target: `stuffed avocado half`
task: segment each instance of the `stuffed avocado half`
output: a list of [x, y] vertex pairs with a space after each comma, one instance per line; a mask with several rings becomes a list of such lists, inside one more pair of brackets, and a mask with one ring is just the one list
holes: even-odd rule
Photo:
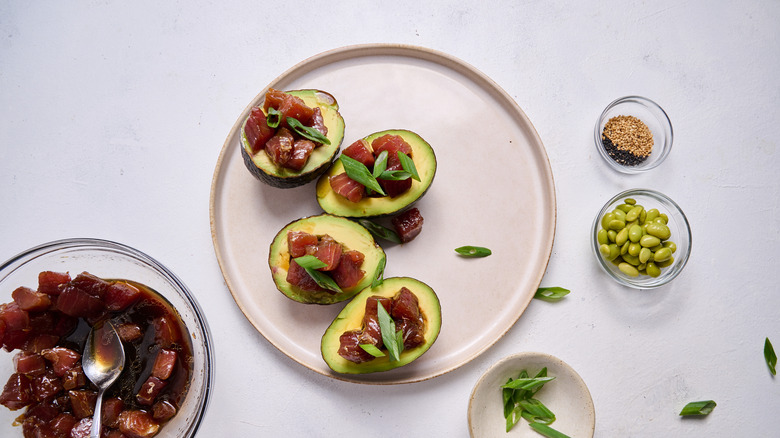
[[[262, 105], [252, 108], [249, 115], [241, 127], [240, 144], [243, 161], [248, 170], [257, 178], [265, 183], [278, 188], [290, 188], [300, 186], [316, 179], [329, 168], [337, 154], [344, 137], [345, 123], [339, 112], [339, 106], [335, 98], [329, 93], [319, 90], [295, 90], [283, 92], [270, 89]], [[311, 140], [308, 151], [303, 151], [289, 143], [306, 138], [299, 135], [294, 128], [287, 125], [287, 117], [300, 118], [299, 131], [308, 128], [320, 126], [320, 131], [326, 131], [325, 137], [327, 141]], [[288, 134], [288, 144], [274, 149], [276, 156], [271, 153], [271, 148], [265, 146], [273, 136], [281, 133]], [[279, 126], [268, 127], [269, 109], [282, 119]], [[289, 161], [290, 165], [280, 164], [280, 156], [284, 156], [283, 161]], [[312, 121], [312, 111], [317, 111], [316, 121]], [[278, 98], [285, 95], [292, 97]]]
[[[409, 130], [396, 129], [377, 132], [357, 141], [342, 151], [342, 155], [359, 160], [386, 191], [387, 195], [381, 196], [346, 177], [347, 173], [342, 158], [336, 160], [327, 172], [321, 176], [317, 183], [316, 196], [320, 207], [327, 213], [347, 217], [374, 217], [391, 215], [402, 211], [419, 199], [426, 193], [433, 181], [436, 172], [437, 162], [433, 147], [419, 135]], [[412, 161], [418, 177], [400, 181], [387, 181], [382, 179], [374, 165], [378, 160], [379, 150], [388, 150], [387, 163], [388, 172], [400, 173], [407, 169], [399, 164], [398, 152], [403, 150]]]
[[[278, 290], [291, 299], [299, 302], [313, 304], [330, 304], [340, 302], [351, 298], [374, 281], [378, 273], [384, 269], [386, 259], [384, 252], [367, 230], [359, 224], [348, 219], [327, 214], [297, 219], [279, 231], [271, 243], [269, 255], [269, 265], [274, 282]], [[338, 285], [337, 290], [332, 290], [317, 283], [306, 270], [295, 262], [296, 257], [308, 255], [324, 261], [327, 267], [318, 269], [314, 274], [328, 278]]]
[[[326, 363], [333, 371], [343, 374], [360, 374], [386, 371], [406, 365], [418, 358], [429, 349], [438, 337], [441, 326], [441, 309], [439, 300], [433, 289], [421, 281], [408, 277], [387, 278], [378, 286], [364, 289], [348, 303], [326, 330], [321, 340], [321, 353]], [[404, 344], [412, 344], [401, 347], [398, 359], [394, 360], [381, 340], [376, 339], [379, 334], [377, 318], [377, 305], [384, 301], [383, 305], [391, 316]], [[384, 354], [374, 357], [364, 354], [361, 345], [372, 343]], [[409, 329], [411, 320], [416, 320], [419, 325], [415, 328]], [[414, 306], [417, 310], [409, 311]]]

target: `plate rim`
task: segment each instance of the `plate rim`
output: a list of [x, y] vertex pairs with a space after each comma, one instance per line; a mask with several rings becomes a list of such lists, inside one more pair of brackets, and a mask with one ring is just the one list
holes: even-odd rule
[[544, 176], [549, 187], [551, 196], [550, 219], [551, 230], [548, 249], [544, 255], [544, 261], [531, 284], [540, 285], [549, 264], [554, 244], [557, 225], [557, 198], [554, 177], [547, 152], [543, 142], [535, 127], [523, 110], [507, 92], [488, 76], [470, 64], [456, 57], [440, 51], [415, 45], [388, 43], [370, 43], [343, 46], [318, 53], [298, 62], [273, 79], [245, 106], [228, 133], [220, 151], [213, 173], [209, 199], [209, 213], [212, 244], [223, 279], [234, 301], [252, 326], [272, 345], [286, 356], [306, 368], [318, 374], [337, 380], [360, 384], [385, 385], [414, 383], [432, 379], [451, 372], [474, 360], [493, 346], [508, 333], [525, 311], [533, 296], [529, 296], [515, 318], [500, 335], [460, 362], [442, 369], [429, 375], [396, 381], [376, 381], [357, 379], [361, 376], [342, 375], [317, 369], [302, 361], [268, 336], [263, 329], [247, 311], [236, 295], [235, 288], [226, 272], [226, 261], [220, 251], [215, 216], [218, 186], [226, 172], [224, 163], [228, 153], [229, 144], [236, 130], [269, 88], [295, 73], [302, 75], [323, 66], [346, 59], [370, 56], [403, 56], [419, 59], [441, 65], [467, 77], [479, 79], [484, 90], [495, 96], [505, 110], [510, 110], [529, 129], [529, 133], [541, 147], [539, 151], [546, 171]]

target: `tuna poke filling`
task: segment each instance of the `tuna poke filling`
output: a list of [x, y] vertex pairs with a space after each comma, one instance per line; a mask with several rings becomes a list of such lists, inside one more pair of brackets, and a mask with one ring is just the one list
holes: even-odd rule
[[13, 302], [0, 305], [0, 342], [8, 352], [18, 350], [13, 359], [15, 369], [0, 394], [0, 404], [12, 410], [27, 408], [18, 419], [24, 437], [88, 437], [98, 392], [82, 371], [81, 357], [91, 325], [108, 318], [117, 329], [124, 346], [127, 361], [118, 381], [106, 391], [102, 408], [102, 437], [151, 437], [176, 414], [189, 386], [192, 352], [187, 329], [167, 301], [149, 288], [134, 282], [122, 280], [108, 281], [84, 272], [72, 279], [67, 273], [44, 271], [39, 274], [37, 290], [21, 286], [12, 292]]
[[287, 236], [290, 259], [289, 267], [286, 278], [287, 282], [305, 291], [325, 291], [331, 293], [338, 292], [324, 287], [303, 267], [297, 263], [295, 259], [304, 256], [313, 256], [326, 266], [316, 269], [319, 275], [326, 275], [336, 283], [340, 289], [348, 289], [358, 284], [365, 274], [361, 267], [365, 257], [363, 253], [355, 250], [350, 250], [327, 234], [319, 236], [302, 231], [289, 231]]
[[380, 349], [386, 349], [381, 332], [378, 314], [378, 305], [382, 305], [388, 312], [394, 321], [396, 330], [400, 332], [403, 343], [403, 350], [411, 349], [424, 344], [425, 319], [420, 309], [417, 296], [404, 286], [394, 297], [390, 298], [377, 295], [367, 298], [361, 329], [344, 332], [340, 337], [340, 347], [337, 353], [345, 359], [354, 363], [361, 363], [373, 360], [377, 357], [368, 352], [365, 346], [370, 345]]
[[246, 121], [244, 131], [248, 142], [254, 155], [264, 151], [272, 162], [278, 167], [299, 171], [303, 169], [313, 151], [324, 143], [331, 144], [326, 136], [328, 131], [325, 125], [322, 113], [319, 107], [311, 108], [299, 97], [274, 89], [268, 89], [262, 107], [253, 107]]
[[[342, 155], [354, 160], [364, 166], [368, 172], [367, 178], [374, 179], [387, 197], [394, 198], [408, 191], [412, 185], [412, 179], [418, 179], [413, 161], [411, 145], [398, 135], [387, 134], [373, 140], [370, 145], [364, 138], [357, 141], [343, 150]], [[348, 171], [329, 177], [329, 183], [333, 191], [352, 202], [358, 202], [368, 196], [374, 197], [383, 196], [379, 192], [368, 187], [365, 180], [359, 182], [348, 175]]]

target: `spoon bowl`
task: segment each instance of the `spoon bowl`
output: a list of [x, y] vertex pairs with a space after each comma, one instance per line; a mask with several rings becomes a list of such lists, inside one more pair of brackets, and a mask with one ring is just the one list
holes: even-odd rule
[[125, 363], [125, 352], [119, 335], [110, 321], [102, 321], [94, 325], [87, 339], [82, 359], [83, 372], [90, 381], [98, 387], [98, 393], [90, 433], [90, 438], [100, 438], [101, 424], [102, 401], [104, 393], [117, 379], [123, 371]]

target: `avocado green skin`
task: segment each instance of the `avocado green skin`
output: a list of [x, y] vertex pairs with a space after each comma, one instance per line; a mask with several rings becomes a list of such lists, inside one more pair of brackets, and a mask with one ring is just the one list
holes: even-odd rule
[[339, 150], [343, 140], [345, 125], [343, 119], [338, 111], [339, 107], [334, 97], [326, 92], [318, 90], [295, 90], [286, 92], [299, 97], [311, 107], [319, 107], [323, 115], [328, 131], [328, 138], [332, 144], [317, 147], [304, 168], [300, 171], [278, 167], [270, 161], [265, 151], [261, 151], [251, 156], [251, 147], [247, 141], [244, 128], [246, 119], [242, 125], [240, 135], [240, 145], [243, 162], [252, 175], [266, 184], [279, 188], [294, 188], [308, 183], [315, 180], [331, 166]]
[[[429, 349], [438, 337], [441, 327], [441, 308], [439, 300], [433, 289], [421, 281], [408, 277], [393, 277], [384, 279], [382, 284], [374, 288], [368, 287], [355, 296], [344, 308], [334, 320], [323, 335], [321, 343], [321, 354], [326, 363], [333, 371], [343, 374], [362, 374], [386, 371], [406, 365], [418, 358]], [[392, 297], [404, 286], [417, 296], [421, 312], [425, 321], [425, 343], [412, 349], [402, 351], [399, 361], [390, 361], [389, 356], [380, 357], [358, 364], [352, 362], [345, 359], [338, 354], [341, 334], [347, 331], [361, 329], [366, 300], [371, 296], [378, 295]]]
[[412, 131], [396, 129], [383, 131], [372, 134], [364, 138], [370, 145], [373, 140], [386, 134], [399, 135], [412, 147], [412, 156], [419, 174], [421, 181], [413, 180], [411, 188], [406, 192], [394, 198], [384, 197], [379, 198], [367, 197], [356, 203], [351, 202], [334, 192], [331, 187], [328, 178], [344, 172], [343, 166], [340, 160], [336, 160], [327, 172], [321, 176], [317, 183], [316, 192], [317, 201], [324, 212], [345, 217], [380, 217], [393, 215], [407, 209], [426, 194], [434, 179], [437, 167], [437, 160], [432, 147], [421, 137]]
[[[332, 304], [350, 299], [373, 282], [379, 269], [384, 267], [386, 258], [384, 251], [375, 241], [372, 235], [362, 225], [347, 219], [327, 214], [321, 214], [296, 220], [288, 224], [277, 233], [269, 248], [269, 267], [275, 284], [278, 290], [292, 300], [308, 304]], [[352, 288], [343, 289], [341, 293], [331, 293], [323, 291], [305, 291], [287, 282], [286, 278], [290, 259], [287, 237], [288, 231], [303, 231], [320, 236], [325, 234], [329, 235], [348, 249], [360, 251], [365, 256], [361, 269], [366, 272], [360, 282]]]

